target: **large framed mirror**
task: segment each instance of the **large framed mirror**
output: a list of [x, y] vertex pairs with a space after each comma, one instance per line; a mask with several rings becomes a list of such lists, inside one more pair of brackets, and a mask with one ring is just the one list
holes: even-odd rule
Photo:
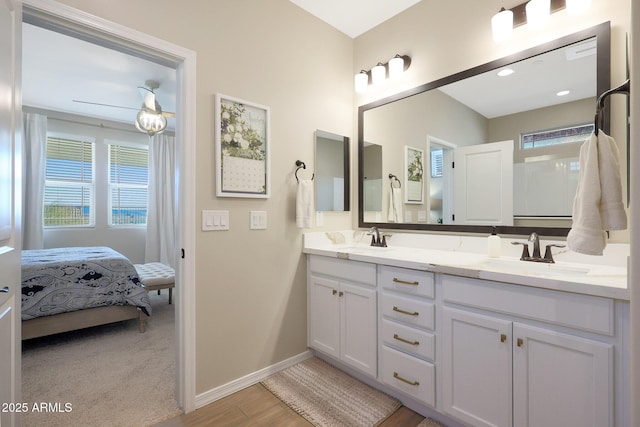
[[[528, 234], [534, 231], [546, 236], [566, 236], [571, 226], [571, 211], [579, 172], [578, 151], [593, 129], [597, 96], [610, 88], [610, 22], [602, 24], [359, 107], [358, 112], [358, 205], [359, 227], [456, 232], [487, 233], [495, 226], [500, 234]], [[609, 109], [606, 107], [601, 129], [609, 133]], [[409, 159], [407, 153], [419, 153], [419, 157]]]

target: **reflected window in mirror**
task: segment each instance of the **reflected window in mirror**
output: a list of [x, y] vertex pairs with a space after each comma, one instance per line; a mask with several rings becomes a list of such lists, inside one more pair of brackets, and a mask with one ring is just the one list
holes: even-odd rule
[[349, 138], [321, 130], [317, 130], [315, 134], [315, 147], [316, 165], [315, 174], [316, 198], [316, 211], [350, 211], [349, 176]]
[[[534, 229], [549, 235], [565, 236], [571, 224], [571, 207], [574, 193], [575, 164], [581, 144], [588, 136], [583, 134], [593, 121], [596, 97], [610, 87], [610, 26], [609, 22], [474, 68], [372, 103], [359, 107], [359, 148], [361, 155], [370, 143], [380, 146], [383, 171], [402, 170], [402, 149], [407, 145], [424, 149], [428, 154], [425, 188], [426, 205], [420, 207], [411, 224], [393, 224], [385, 222], [386, 186], [380, 188], [382, 211], [375, 220], [360, 200], [359, 226], [450, 231], [484, 232], [491, 229], [483, 219], [460, 224], [454, 201], [461, 184], [453, 176], [459, 174], [447, 158], [455, 159], [456, 146], [460, 150], [489, 143], [512, 141], [509, 163], [511, 170], [509, 180], [513, 193], [500, 200], [510, 204], [510, 211], [498, 225], [499, 232], [525, 234]], [[562, 138], [575, 141], [564, 144], [554, 144], [525, 149], [520, 140], [533, 134], [533, 138]], [[360, 185], [367, 186], [366, 196], [370, 201], [373, 197], [371, 184], [365, 184], [371, 173], [364, 174], [362, 163], [359, 171]], [[508, 67], [514, 72], [501, 78], [498, 72]], [[450, 180], [448, 189], [438, 182], [443, 178]], [[607, 115], [603, 129], [608, 133], [609, 119]], [[437, 141], [449, 143], [443, 148]], [[485, 156], [497, 162], [499, 157]], [[481, 192], [491, 192], [482, 187]]]

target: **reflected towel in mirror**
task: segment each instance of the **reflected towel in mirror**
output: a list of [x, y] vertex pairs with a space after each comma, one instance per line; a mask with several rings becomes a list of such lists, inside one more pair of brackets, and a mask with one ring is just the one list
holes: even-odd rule
[[309, 179], [299, 179], [297, 185], [296, 208], [296, 225], [300, 228], [312, 228], [313, 201], [313, 181]]
[[403, 205], [401, 188], [391, 186], [390, 191], [389, 200], [388, 221], [398, 223], [402, 223], [403, 221], [402, 203]]
[[580, 149], [580, 170], [579, 179], [573, 206], [573, 222], [572, 227], [567, 237], [567, 244], [570, 249], [576, 252], [592, 255], [601, 255], [606, 245], [606, 231], [627, 229], [627, 220], [623, 200], [618, 147], [613, 139], [600, 130], [597, 136], [593, 133]]

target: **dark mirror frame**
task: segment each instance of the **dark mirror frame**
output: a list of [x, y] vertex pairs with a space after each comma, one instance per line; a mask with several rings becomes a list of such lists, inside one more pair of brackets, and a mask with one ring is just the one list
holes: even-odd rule
[[[571, 34], [552, 41], [476, 67], [449, 76], [361, 106], [358, 109], [358, 227], [363, 228], [377, 227], [387, 229], [474, 233], [490, 233], [493, 226], [479, 225], [464, 225], [364, 222], [363, 197], [363, 181], [364, 113], [371, 109], [396, 101], [464, 79], [511, 64], [591, 38], [595, 36], [597, 43], [597, 96], [610, 89], [610, 65], [611, 61], [610, 44], [610, 22], [606, 22], [596, 26]], [[543, 227], [495, 226], [498, 234], [519, 235], [528, 235], [534, 231], [543, 236], [566, 236], [571, 228]], [[604, 113], [602, 130], [609, 134], [610, 120], [610, 110], [607, 103]], [[594, 117], [596, 107], [594, 102]]]

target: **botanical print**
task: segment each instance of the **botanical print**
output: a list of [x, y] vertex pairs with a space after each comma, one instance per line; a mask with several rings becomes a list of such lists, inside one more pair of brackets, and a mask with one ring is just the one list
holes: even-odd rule
[[218, 196], [255, 197], [269, 197], [268, 144], [268, 125], [269, 113], [268, 108], [225, 96], [217, 95], [218, 116], [217, 131], [217, 144], [218, 176], [217, 192]]
[[419, 204], [423, 203], [423, 175], [424, 171], [423, 164], [423, 150], [406, 146], [405, 147], [405, 174], [406, 190], [405, 203], [410, 203]]

